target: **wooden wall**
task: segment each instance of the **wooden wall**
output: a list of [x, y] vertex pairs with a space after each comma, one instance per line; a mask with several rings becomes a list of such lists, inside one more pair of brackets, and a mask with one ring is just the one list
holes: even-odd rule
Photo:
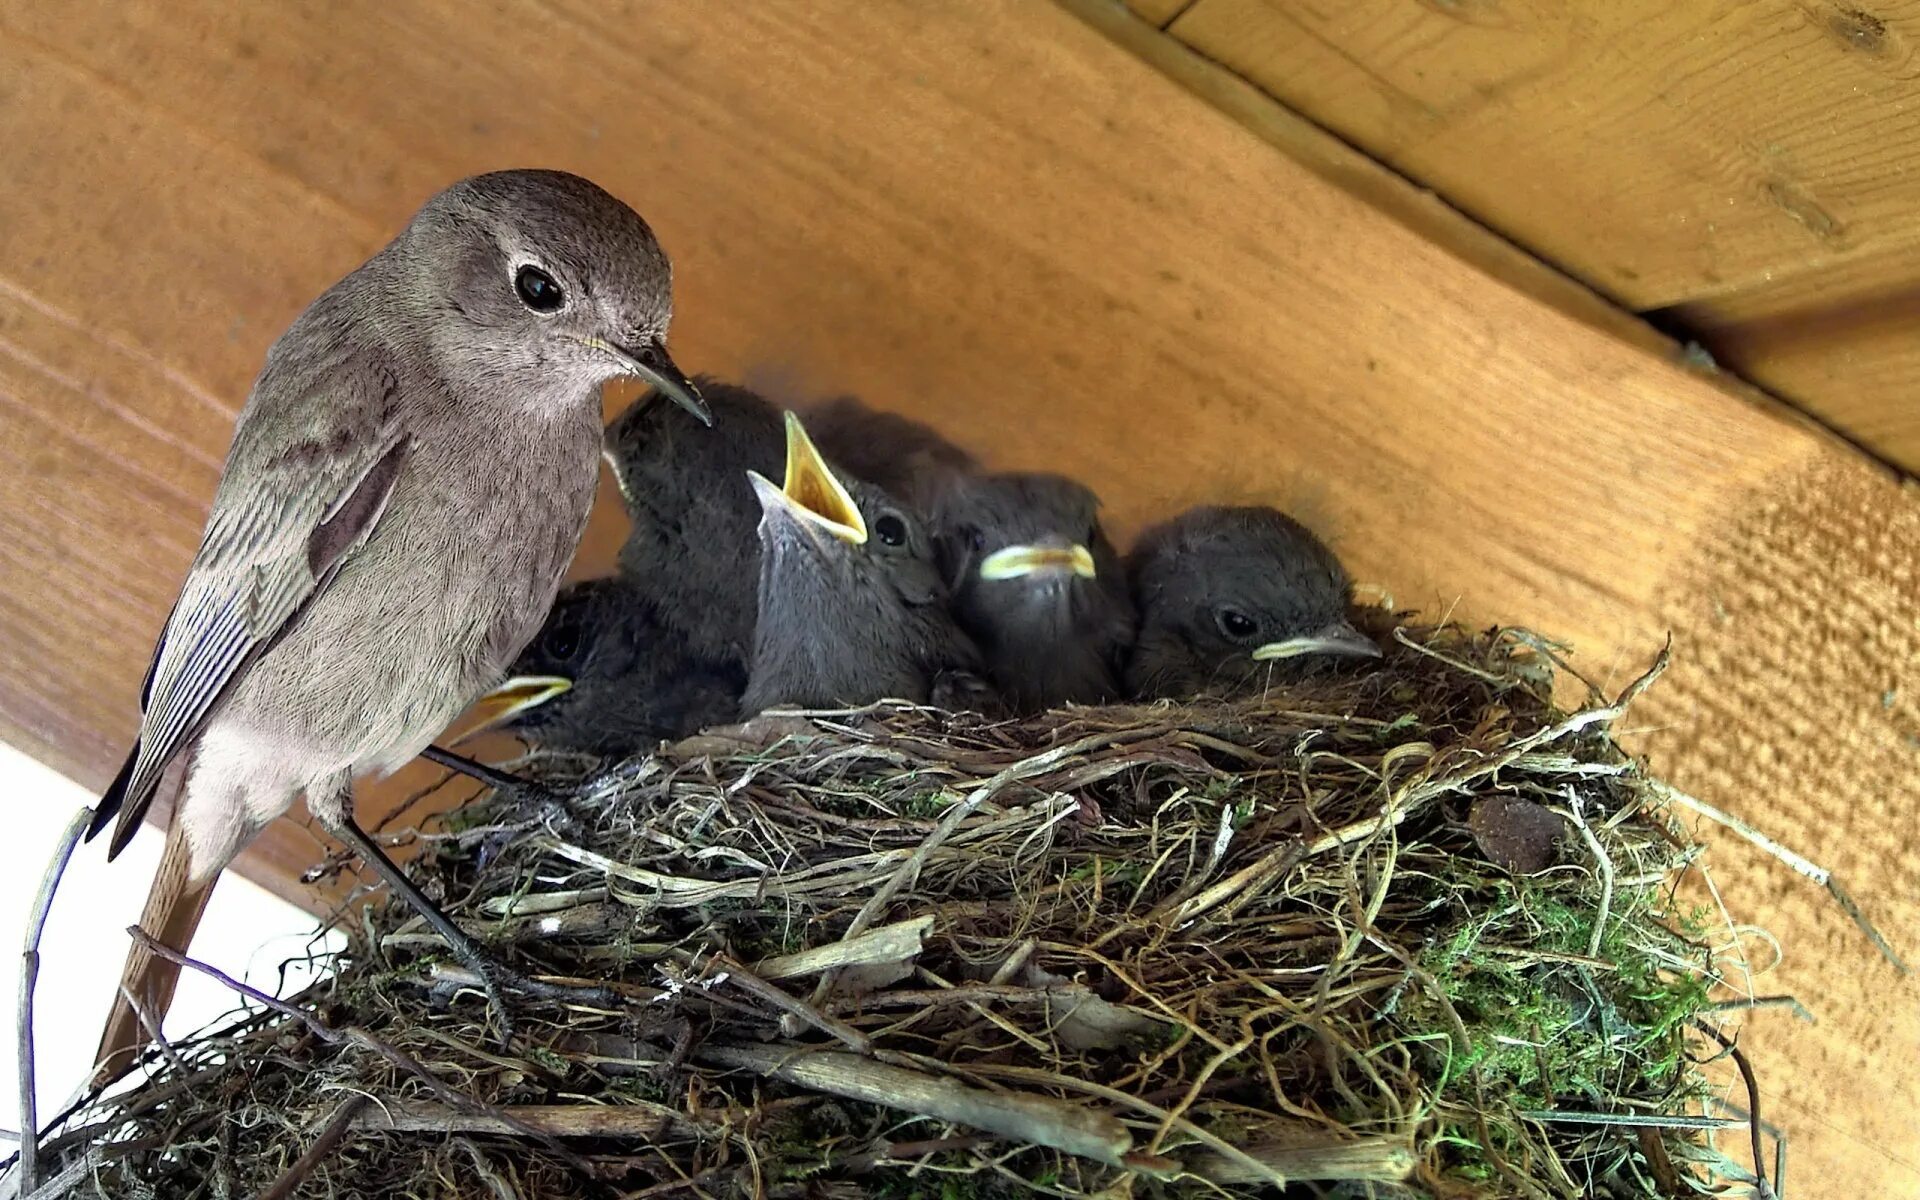
[[[1618, 686], [1673, 633], [1679, 665], [1638, 711], [1638, 741], [1677, 784], [1741, 814], [1849, 878], [1863, 903], [1911, 954], [1920, 916], [1920, 771], [1920, 498], [1879, 465], [1778, 407], [1688, 370], [1591, 294], [1503, 247], [1463, 256], [1484, 234], [1271, 112], [1258, 132], [1228, 118], [1059, 7], [1019, 0], [950, 5], [911, 0], [718, 0], [705, 4], [246, 3], [242, 0], [46, 4], [6, 0], [0, 10], [0, 577], [0, 736], [93, 786], [107, 781], [132, 731], [145, 657], [196, 542], [233, 418], [267, 345], [310, 298], [390, 237], [424, 196], [462, 174], [509, 165], [554, 165], [593, 176], [649, 216], [679, 268], [675, 354], [690, 369], [778, 377], [798, 392], [853, 391], [924, 416], [1005, 464], [1066, 469], [1096, 484], [1120, 533], [1203, 498], [1292, 505], [1401, 601], [1475, 620], [1523, 622], [1572, 641], [1589, 671]], [[1761, 987], [1799, 993], [1820, 1012], [1817, 1027], [1759, 1014], [1745, 1044], [1765, 1070], [1769, 1117], [1791, 1128], [1798, 1196], [1910, 1195], [1920, 1180], [1911, 1114], [1920, 1104], [1920, 1000], [1819, 893], [1769, 860], [1723, 845], [1717, 878], [1736, 910], [1780, 936], [1788, 958]], [[292, 818], [273, 828], [241, 866], [289, 895], [320, 843]], [[619, 530], [606, 518], [585, 555], [588, 570]], [[1455, 222], [1442, 240], [1413, 232], [1421, 214]], [[369, 818], [392, 806], [393, 789], [364, 793]]]
[[1618, 302], [1697, 338], [1723, 362], [1908, 470], [1920, 470], [1920, 109], [1920, 3], [1906, 0], [1860, 4], [1802, 0], [1353, 0], [1324, 5], [1285, 0], [1127, 0], [1139, 17]]

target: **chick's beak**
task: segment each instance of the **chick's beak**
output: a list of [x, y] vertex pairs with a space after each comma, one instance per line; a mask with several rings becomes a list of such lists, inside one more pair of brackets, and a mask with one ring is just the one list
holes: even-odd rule
[[1313, 634], [1263, 644], [1253, 651], [1251, 657], [1256, 661], [1272, 661], [1308, 655], [1328, 655], [1367, 658], [1382, 658], [1384, 653], [1375, 642], [1343, 620], [1334, 623]]
[[508, 723], [525, 712], [544, 704], [571, 690], [572, 680], [556, 676], [519, 676], [509, 679], [476, 701], [473, 710], [477, 723], [460, 733], [454, 740], [457, 744]]
[[671, 359], [662, 340], [655, 338], [638, 347], [623, 346], [600, 338], [590, 338], [585, 340], [589, 346], [611, 354], [620, 361], [626, 373], [639, 379], [687, 411], [707, 426], [712, 426], [712, 415], [693, 384]]
[[776, 489], [767, 478], [749, 470], [749, 476], [765, 512], [782, 512], [799, 522], [803, 528], [822, 531], [851, 545], [864, 545], [868, 537], [865, 520], [846, 488], [831, 472], [794, 413], [787, 413], [785, 420], [787, 453], [784, 486]]
[[1095, 579], [1096, 567], [1090, 551], [1082, 544], [1060, 545], [1009, 545], [988, 555], [980, 564], [979, 575], [983, 580], [996, 581], [1020, 579], [1035, 575], [1074, 576], [1085, 579]]

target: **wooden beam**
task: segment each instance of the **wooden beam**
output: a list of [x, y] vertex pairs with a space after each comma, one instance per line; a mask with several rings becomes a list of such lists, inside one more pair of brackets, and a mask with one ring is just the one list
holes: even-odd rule
[[1315, 7], [1254, 0], [1133, 1], [1133, 10], [1225, 75], [1255, 87], [1633, 310], [1658, 310], [1710, 347], [1722, 362], [1896, 464], [1920, 472], [1920, 420], [1910, 399], [1920, 382], [1920, 354], [1912, 348], [1910, 300], [1920, 285], [1920, 119], [1908, 80], [1920, 35], [1920, 2], [1853, 6], [1773, 0], [1742, 4], [1575, 0], [1517, 6], [1476, 2], [1415, 4], [1376, 0]]
[[1664, 324], [1689, 330], [1729, 368], [1802, 407], [1867, 448], [1910, 473], [1920, 474], [1920, 343], [1913, 333], [1920, 325], [1920, 253], [1903, 275], [1885, 270], [1885, 263], [1803, 276], [1755, 292], [1681, 304], [1660, 314]]
[[[0, 735], [94, 786], [105, 782], [131, 730], [145, 657], [196, 539], [233, 414], [267, 344], [304, 304], [394, 231], [425, 195], [459, 175], [506, 165], [555, 165], [593, 176], [643, 210], [674, 254], [680, 287], [675, 352], [689, 368], [779, 380], [796, 394], [851, 390], [922, 415], [1008, 465], [1063, 468], [1098, 485], [1122, 534], [1198, 499], [1269, 500], [1293, 506], [1330, 533], [1362, 577], [1388, 584], [1401, 602], [1533, 625], [1571, 639], [1594, 674], [1618, 685], [1673, 631], [1680, 663], [1641, 713], [1644, 745], [1667, 776], [1839, 870], [1885, 928], [1906, 939], [1920, 917], [1920, 861], [1911, 850], [1920, 710], [1920, 497], [1838, 442], [1571, 316], [1425, 238], [1210, 108], [1054, 5], [779, 1], [650, 6], [619, 17], [589, 0], [562, 0], [538, 10], [355, 0], [317, 10], [184, 0], [114, 8], [11, 3], [0, 9], [0, 230]], [[1799, 992], [1822, 1016], [1810, 1030], [1758, 1015], [1744, 1044], [1765, 1066], [1770, 1117], [1791, 1127], [1800, 1194], [1897, 1194], [1915, 1189], [1910, 1120], [1920, 1084], [1885, 1067], [1920, 1055], [1920, 1004], [1829, 905], [1786, 872], [1726, 849], [1716, 877], [1738, 914], [1773, 929], [1790, 956], [1766, 987]], [[314, 844], [286, 823], [248, 864], [285, 887]]]
[[1783, 0], [1676, 4], [1655, 0], [1550, 0], [1535, 4], [1353, 2], [1319, 7], [1259, 0], [1198, 0], [1179, 11], [1167, 31], [1373, 155], [1447, 195], [1472, 214], [1639, 310], [1736, 292], [1813, 267], [1876, 259], [1920, 246], [1920, 111], [1911, 104], [1910, 71], [1920, 33], [1920, 4], [1899, 0], [1864, 8]]

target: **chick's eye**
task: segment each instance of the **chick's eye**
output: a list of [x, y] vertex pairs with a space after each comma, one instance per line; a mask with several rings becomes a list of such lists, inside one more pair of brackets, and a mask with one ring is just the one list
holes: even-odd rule
[[549, 631], [544, 642], [547, 653], [556, 660], [565, 661], [572, 659], [579, 649], [579, 636], [578, 629], [570, 623], [560, 625]]
[[904, 520], [896, 514], [886, 513], [878, 517], [874, 523], [874, 532], [882, 544], [891, 547], [901, 546], [907, 541], [908, 531]]
[[1224, 608], [1216, 613], [1216, 622], [1221, 632], [1230, 639], [1243, 640], [1251, 637], [1258, 631], [1258, 623], [1252, 618], [1234, 609]]
[[964, 535], [968, 548], [976, 553], [984, 549], [985, 538], [981, 529], [976, 526], [968, 526], [964, 531]]
[[514, 282], [516, 291], [522, 302], [531, 310], [538, 313], [551, 313], [562, 307], [565, 302], [565, 296], [560, 286], [549, 274], [537, 267], [528, 265], [521, 267], [516, 274]]

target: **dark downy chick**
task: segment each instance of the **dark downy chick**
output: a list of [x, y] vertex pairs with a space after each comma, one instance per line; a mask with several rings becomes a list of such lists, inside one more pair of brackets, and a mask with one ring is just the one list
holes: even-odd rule
[[745, 685], [744, 664], [727, 658], [708, 658], [692, 650], [635, 582], [621, 575], [577, 582], [562, 589], [543, 628], [510, 670], [510, 678], [478, 704], [487, 728], [503, 729], [538, 747], [610, 757], [628, 756], [734, 718]]
[[954, 590], [954, 608], [961, 627], [979, 643], [992, 682], [1014, 711], [1033, 712], [1068, 702], [1097, 703], [1117, 699], [1135, 625], [1133, 603], [1119, 559], [1098, 521], [1098, 497], [1083, 484], [1058, 475], [1009, 473], [960, 477], [949, 484], [935, 505], [932, 521], [943, 567]]
[[785, 436], [780, 412], [755, 392], [700, 376], [697, 383], [714, 419], [710, 429], [655, 392], [642, 397], [611, 423], [604, 434], [605, 454], [618, 482], [633, 527], [618, 557], [622, 576], [641, 581], [662, 618], [681, 632], [691, 652], [744, 665], [751, 650], [758, 603], [760, 505], [747, 478], [748, 470], [774, 471], [783, 459]]
[[1379, 658], [1382, 651], [1349, 623], [1350, 579], [1335, 555], [1306, 528], [1277, 510], [1260, 507], [1201, 507], [1145, 533], [1129, 557], [1128, 568], [1140, 620], [1138, 639], [1125, 676], [1129, 692], [1139, 698], [1256, 692], [1272, 679], [1300, 674], [1306, 663], [1325, 656]]
[[762, 508], [759, 618], [742, 714], [748, 717], [774, 705], [829, 706], [895, 698], [924, 703], [948, 689], [951, 678], [979, 671], [979, 651], [954, 622], [927, 533], [917, 518], [880, 490], [855, 479], [841, 480], [829, 469], [796, 417], [786, 417], [787, 456], [784, 487], [777, 487], [756, 471], [750, 477]]

